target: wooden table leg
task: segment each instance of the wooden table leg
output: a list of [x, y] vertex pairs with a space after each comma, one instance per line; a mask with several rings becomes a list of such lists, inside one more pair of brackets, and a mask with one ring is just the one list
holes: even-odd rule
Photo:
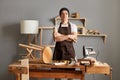
[[15, 73], [16, 77], [16, 80], [21, 80], [21, 74], [19, 73]]
[[84, 80], [84, 76], [85, 78], [84, 73], [82, 73], [81, 78], [80, 80]]
[[110, 70], [110, 80], [112, 80], [112, 67]]

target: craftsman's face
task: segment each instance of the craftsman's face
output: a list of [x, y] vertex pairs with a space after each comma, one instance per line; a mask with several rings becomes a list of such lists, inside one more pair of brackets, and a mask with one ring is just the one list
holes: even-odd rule
[[61, 20], [65, 21], [68, 20], [68, 14], [69, 16], [68, 11], [64, 10], [61, 12], [60, 18], [61, 16]]

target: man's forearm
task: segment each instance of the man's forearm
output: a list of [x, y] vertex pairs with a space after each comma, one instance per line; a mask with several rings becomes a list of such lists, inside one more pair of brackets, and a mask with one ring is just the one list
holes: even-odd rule
[[55, 30], [54, 29], [54, 33], [53, 37], [54, 35], [54, 40], [57, 41], [64, 41], [64, 40], [76, 42], [77, 40], [77, 34], [75, 33], [71, 33], [73, 34], [66, 35], [59, 33]]
[[61, 41], [68, 40], [69, 39], [68, 35], [59, 35], [61, 36], [56, 36], [55, 39], [55, 41]]
[[75, 42], [77, 42], [77, 33], [73, 33], [68, 36], [69, 38], [70, 39]]

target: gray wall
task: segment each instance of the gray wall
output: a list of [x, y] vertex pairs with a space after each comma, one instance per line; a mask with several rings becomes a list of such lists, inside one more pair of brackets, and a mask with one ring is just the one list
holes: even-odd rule
[[[83, 45], [92, 46], [96, 49], [97, 52], [99, 52], [99, 57], [98, 55], [97, 59], [103, 62], [106, 62], [112, 66], [113, 70], [113, 80], [119, 80], [120, 78], [119, 74], [120, 72], [119, 68], [120, 68], [119, 62], [120, 54], [119, 55], [120, 49], [119, 50], [120, 45], [120, 41], [119, 43], [120, 36], [118, 36], [120, 32], [119, 33], [120, 26], [119, 28], [120, 22], [120, 18], [119, 13], [120, 15], [120, 8], [119, 10], [120, 4], [120, 0], [73, 0], [75, 1], [69, 0], [0, 0], [0, 48], [0, 80], [15, 80], [13, 75], [7, 71], [9, 70], [7, 69], [9, 64], [12, 63], [18, 59], [19, 57], [20, 50], [17, 44], [27, 40], [25, 36], [20, 34], [20, 26], [19, 22], [24, 19], [35, 19], [40, 21], [40, 26], [52, 26], [54, 25], [53, 20], [54, 17], [58, 15], [58, 12], [61, 7], [67, 7], [69, 8], [71, 13], [75, 12], [79, 12], [81, 17], [86, 17], [87, 19], [87, 28], [90, 29], [97, 29], [102, 33], [107, 34], [108, 36], [106, 43], [107, 44], [104, 44], [101, 38], [94, 38], [88, 37], [90, 38], [83, 37], [79, 37], [78, 41], [75, 45], [76, 54], [78, 55], [78, 58], [82, 57], [82, 47]], [[101, 75], [86, 75], [86, 80], [93, 80], [93, 78], [96, 80], [108, 80], [108, 77]]]

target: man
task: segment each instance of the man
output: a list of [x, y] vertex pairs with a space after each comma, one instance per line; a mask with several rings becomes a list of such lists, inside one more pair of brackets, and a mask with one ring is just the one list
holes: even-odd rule
[[54, 39], [56, 42], [56, 43], [53, 56], [53, 60], [68, 60], [75, 59], [75, 50], [74, 52], [73, 42], [76, 42], [77, 40], [77, 26], [69, 21], [68, 18], [70, 14], [68, 9], [66, 8], [61, 8], [59, 12], [59, 17], [60, 15], [61, 20], [60, 24], [55, 27], [54, 30], [53, 35]]
[[[68, 18], [70, 14], [68, 9], [66, 8], [61, 8], [59, 12], [59, 17], [60, 15], [61, 20], [60, 24], [55, 27], [53, 33], [54, 41], [55, 39], [56, 43], [53, 56], [53, 60], [60, 60], [58, 61], [63, 60], [68, 60], [75, 59], [75, 53], [73, 45], [74, 44], [72, 43], [77, 41], [77, 26], [74, 24], [70, 22], [69, 22]], [[62, 80], [60, 79], [54, 79], [57, 80]], [[71, 80], [73, 79], [69, 79], [67, 80]], [[70, 69], [73, 70], [75, 69]]]

